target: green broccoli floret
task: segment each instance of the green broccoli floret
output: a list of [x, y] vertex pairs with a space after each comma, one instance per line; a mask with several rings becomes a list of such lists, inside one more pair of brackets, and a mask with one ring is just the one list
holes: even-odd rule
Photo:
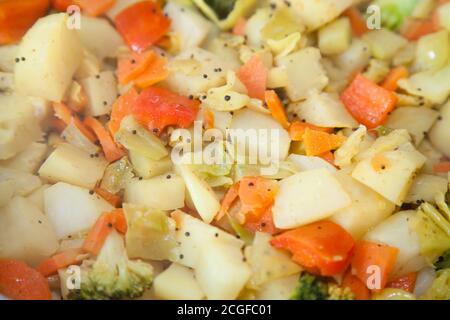
[[375, 0], [372, 4], [380, 7], [381, 13], [382, 26], [389, 29], [394, 30], [398, 29], [403, 23], [408, 16], [412, 14], [413, 11], [417, 4], [418, 0]]
[[151, 286], [153, 278], [153, 270], [152, 266], [141, 261], [133, 261], [128, 259], [123, 239], [118, 233], [114, 231], [108, 237], [95, 261], [88, 260], [83, 263], [81, 267], [81, 280], [80, 289], [71, 291], [69, 295], [70, 299], [89, 300], [129, 299], [139, 297]]
[[297, 287], [294, 293], [291, 298], [291, 300], [353, 300], [354, 296], [353, 292], [348, 288], [342, 288], [335, 284], [329, 283], [329, 281], [325, 278], [317, 276], [307, 273], [302, 273], [299, 278]]
[[450, 249], [449, 249], [440, 256], [434, 264], [436, 270], [446, 269], [450, 269]]

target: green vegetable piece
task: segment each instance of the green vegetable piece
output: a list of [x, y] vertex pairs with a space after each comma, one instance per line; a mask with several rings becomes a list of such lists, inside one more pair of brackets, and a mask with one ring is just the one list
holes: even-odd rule
[[382, 26], [391, 30], [395, 30], [401, 27], [406, 18], [411, 15], [415, 8], [417, 4], [418, 0], [375, 0], [372, 4], [380, 7], [381, 13]]
[[437, 270], [446, 269], [450, 268], [450, 249], [449, 249], [441, 256], [438, 259], [434, 264], [434, 265]]
[[348, 288], [341, 288], [335, 284], [331, 283], [325, 278], [317, 276], [307, 273], [302, 273], [299, 278], [297, 287], [294, 293], [291, 298], [291, 300], [354, 300], [355, 296], [353, 292]]
[[450, 300], [450, 269], [444, 269], [437, 272], [436, 277], [428, 291], [420, 298], [427, 300]]

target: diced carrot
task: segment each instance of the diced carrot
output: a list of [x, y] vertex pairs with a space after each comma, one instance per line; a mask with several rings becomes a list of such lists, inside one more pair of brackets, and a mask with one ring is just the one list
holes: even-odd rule
[[273, 219], [273, 214], [271, 208], [267, 208], [263, 213], [258, 216], [254, 215], [247, 215], [245, 220], [244, 227], [249, 231], [254, 233], [257, 232], [264, 232], [273, 235], [279, 231], [275, 226]]
[[85, 254], [81, 248], [79, 249], [73, 249], [62, 252], [55, 255], [43, 261], [38, 265], [37, 269], [44, 277], [48, 277], [57, 273], [59, 269], [65, 268], [72, 265], [77, 265], [81, 263], [84, 258], [83, 254]]
[[114, 215], [111, 213], [103, 213], [97, 220], [96, 222], [89, 232], [88, 235], [83, 244], [83, 250], [88, 253], [90, 253], [94, 255], [98, 255], [106, 239], [110, 233], [113, 229], [114, 223]]
[[272, 205], [276, 194], [277, 187], [274, 181], [260, 177], [245, 177], [241, 179], [239, 186], [239, 197], [242, 203], [242, 208], [240, 209], [246, 213], [258, 213], [263, 210]]
[[139, 54], [133, 52], [130, 56], [124, 57], [119, 58], [118, 63], [117, 75], [120, 84], [126, 84], [132, 81], [141, 75], [148, 67], [157, 56], [154, 51], [147, 51]]
[[123, 157], [125, 153], [115, 142], [108, 131], [105, 128], [99, 121], [92, 117], [85, 118], [84, 124], [88, 127], [94, 132], [98, 139], [105, 155], [106, 160], [109, 162], [113, 162]]
[[450, 172], [450, 161], [446, 161], [438, 163], [433, 166], [433, 171], [436, 173], [445, 173]]
[[52, 6], [52, 7], [58, 11], [64, 12], [67, 11], [68, 7], [74, 4], [74, 0], [51, 0]]
[[289, 250], [293, 255], [292, 260], [313, 272], [318, 273], [324, 276], [332, 276], [343, 272], [349, 265], [355, 242], [350, 234], [340, 226], [330, 221], [325, 220], [300, 227], [296, 229], [285, 232], [275, 237], [271, 240], [271, 244], [276, 248]]
[[351, 272], [347, 272], [343, 279], [341, 287], [344, 288], [350, 288], [351, 290], [355, 295], [355, 300], [370, 300], [370, 292], [366, 285], [358, 278], [350, 273]]
[[361, 13], [358, 8], [354, 7], [352, 7], [348, 9], [342, 14], [345, 16], [349, 19], [353, 33], [358, 37], [360, 37], [369, 31], [366, 21]]
[[113, 194], [99, 187], [95, 188], [95, 193], [96, 193], [105, 200], [109, 203], [116, 208], [118, 208], [121, 206], [122, 202], [122, 200], [120, 196]]
[[290, 125], [283, 105], [275, 91], [271, 90], [265, 92], [265, 101], [269, 110], [271, 113], [273, 118], [279, 122], [285, 129], [289, 129]]
[[30, 267], [22, 261], [1, 259], [0, 262], [0, 293], [11, 299], [18, 300], [51, 300], [51, 293], [47, 279], [36, 270]]
[[142, 1], [128, 7], [118, 14], [115, 19], [115, 23], [118, 31], [132, 50], [136, 52], [142, 52], [158, 42], [168, 31], [171, 23], [170, 19], [164, 15], [159, 4], [152, 1]]
[[399, 250], [397, 248], [372, 242], [365, 241], [361, 241], [356, 244], [353, 258], [351, 263], [352, 267], [352, 273], [368, 286], [369, 289], [376, 290], [383, 289], [386, 285], [389, 275], [393, 269], [396, 261]]
[[36, 21], [47, 12], [50, 4], [49, 0], [23, 0], [19, 1], [15, 0], [4, 0], [0, 2], [0, 45], [10, 44], [19, 41], [29, 28], [31, 28]]
[[413, 293], [412, 292], [414, 291], [417, 277], [417, 272], [411, 272], [406, 275], [393, 280], [386, 285], [386, 287], [390, 288], [394, 288], [401, 289], [405, 291]]
[[223, 199], [221, 203], [221, 207], [218, 214], [217, 214], [215, 219], [218, 220], [222, 219], [224, 216], [228, 214], [228, 211], [234, 202], [239, 196], [239, 182], [231, 186], [228, 190]]
[[145, 71], [134, 80], [135, 85], [140, 89], [144, 89], [156, 84], [166, 79], [169, 75], [169, 71], [167, 67], [167, 59], [161, 56], [157, 55], [152, 61]]
[[75, 4], [79, 5], [83, 12], [90, 16], [99, 16], [103, 14], [107, 11], [115, 4], [116, 0], [74, 0]]
[[409, 73], [408, 69], [403, 66], [398, 66], [400, 67], [393, 68], [388, 75], [384, 80], [381, 86], [385, 89], [391, 91], [396, 91], [398, 88], [398, 81], [401, 79], [409, 77]]
[[345, 137], [320, 131], [312, 130], [306, 127], [305, 133], [303, 137], [304, 145], [307, 156], [318, 156], [335, 149], [339, 148], [345, 140]]
[[117, 99], [112, 108], [111, 119], [108, 126], [111, 133], [113, 135], [119, 130], [122, 119], [128, 115], [131, 114], [133, 107], [136, 102], [139, 95], [136, 89], [133, 87], [124, 94]]
[[320, 131], [328, 133], [332, 133], [333, 129], [332, 128], [328, 128], [320, 127], [304, 122], [297, 121], [293, 121], [289, 129], [289, 132], [291, 140], [296, 141], [300, 141], [302, 140], [306, 130], [306, 128], [308, 128], [312, 130]]
[[127, 231], [127, 223], [125, 215], [123, 209], [119, 208], [120, 209], [115, 209], [112, 213], [114, 222], [113, 224], [115, 229], [119, 232], [123, 234], [125, 234]]
[[232, 32], [234, 35], [243, 36], [245, 35], [245, 31], [247, 23], [247, 21], [245, 18], [241, 17], [236, 23], [234, 27], [233, 28]]
[[215, 117], [214, 113], [210, 110], [209, 109], [205, 109], [204, 114], [204, 121], [207, 129], [210, 129], [214, 128], [215, 124]]
[[356, 120], [370, 129], [374, 128], [383, 124], [387, 118], [389, 113], [394, 109], [397, 102], [397, 97], [394, 93], [379, 86], [360, 74], [358, 74], [347, 89], [341, 94], [341, 100], [352, 115]]
[[428, 34], [438, 31], [438, 29], [436, 25], [436, 21], [433, 19], [422, 20], [412, 19], [405, 24], [405, 26], [402, 31], [402, 36], [411, 41], [415, 41]]
[[61, 103], [53, 103], [53, 107], [55, 114], [55, 116], [61, 120], [67, 125], [68, 125], [73, 121], [75, 126], [79, 129], [84, 136], [88, 138], [91, 142], [95, 142], [97, 140], [94, 134], [88, 129], [86, 127], [77, 116], [73, 114], [71, 110], [65, 104]]
[[259, 55], [255, 54], [237, 71], [237, 76], [242, 82], [246, 87], [248, 91], [248, 95], [253, 98], [264, 100], [265, 96], [265, 92], [267, 84], [268, 71], [261, 58]]
[[52, 129], [61, 134], [64, 131], [67, 126], [63, 121], [58, 118], [54, 117], [53, 116], [50, 120], [49, 124]]

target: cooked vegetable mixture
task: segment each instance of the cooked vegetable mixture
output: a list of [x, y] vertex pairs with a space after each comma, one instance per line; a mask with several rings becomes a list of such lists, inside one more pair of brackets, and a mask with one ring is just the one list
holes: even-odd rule
[[153, 299], [368, 300], [450, 299], [450, 4], [449, 0], [152, 0], [0, 0], [0, 295], [6, 299]]

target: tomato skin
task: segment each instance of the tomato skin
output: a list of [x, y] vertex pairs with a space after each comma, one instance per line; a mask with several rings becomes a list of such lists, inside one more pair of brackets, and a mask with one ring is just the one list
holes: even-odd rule
[[30, 267], [22, 261], [12, 260], [8, 260], [0, 260], [0, 293], [1, 293], [11, 299], [18, 300], [50, 300], [52, 296], [47, 279], [36, 270]]
[[160, 133], [168, 126], [176, 126], [182, 128], [186, 128], [190, 127], [197, 117], [200, 101], [190, 99], [186, 97], [180, 96], [166, 89], [157, 87], [151, 87], [142, 91], [136, 101], [135, 107], [133, 109], [132, 113], [140, 123], [146, 126], [151, 131], [155, 133]]
[[277, 248], [289, 250], [293, 254], [292, 259], [312, 272], [325, 276], [332, 276], [344, 272], [349, 265], [355, 243], [351, 235], [341, 227], [333, 222], [324, 220], [297, 228], [283, 233], [275, 237], [271, 240], [271, 244]]
[[171, 22], [163, 13], [159, 5], [151, 1], [141, 1], [125, 9], [120, 13], [117, 16], [115, 20], [116, 27], [130, 48], [134, 51], [139, 53], [144, 51], [156, 43], [168, 32]]
[[47, 12], [50, 4], [50, 0], [23, 0], [19, 1], [15, 0], [4, 0], [0, 2], [0, 45], [9, 44], [18, 42], [27, 31], [37, 20]]

